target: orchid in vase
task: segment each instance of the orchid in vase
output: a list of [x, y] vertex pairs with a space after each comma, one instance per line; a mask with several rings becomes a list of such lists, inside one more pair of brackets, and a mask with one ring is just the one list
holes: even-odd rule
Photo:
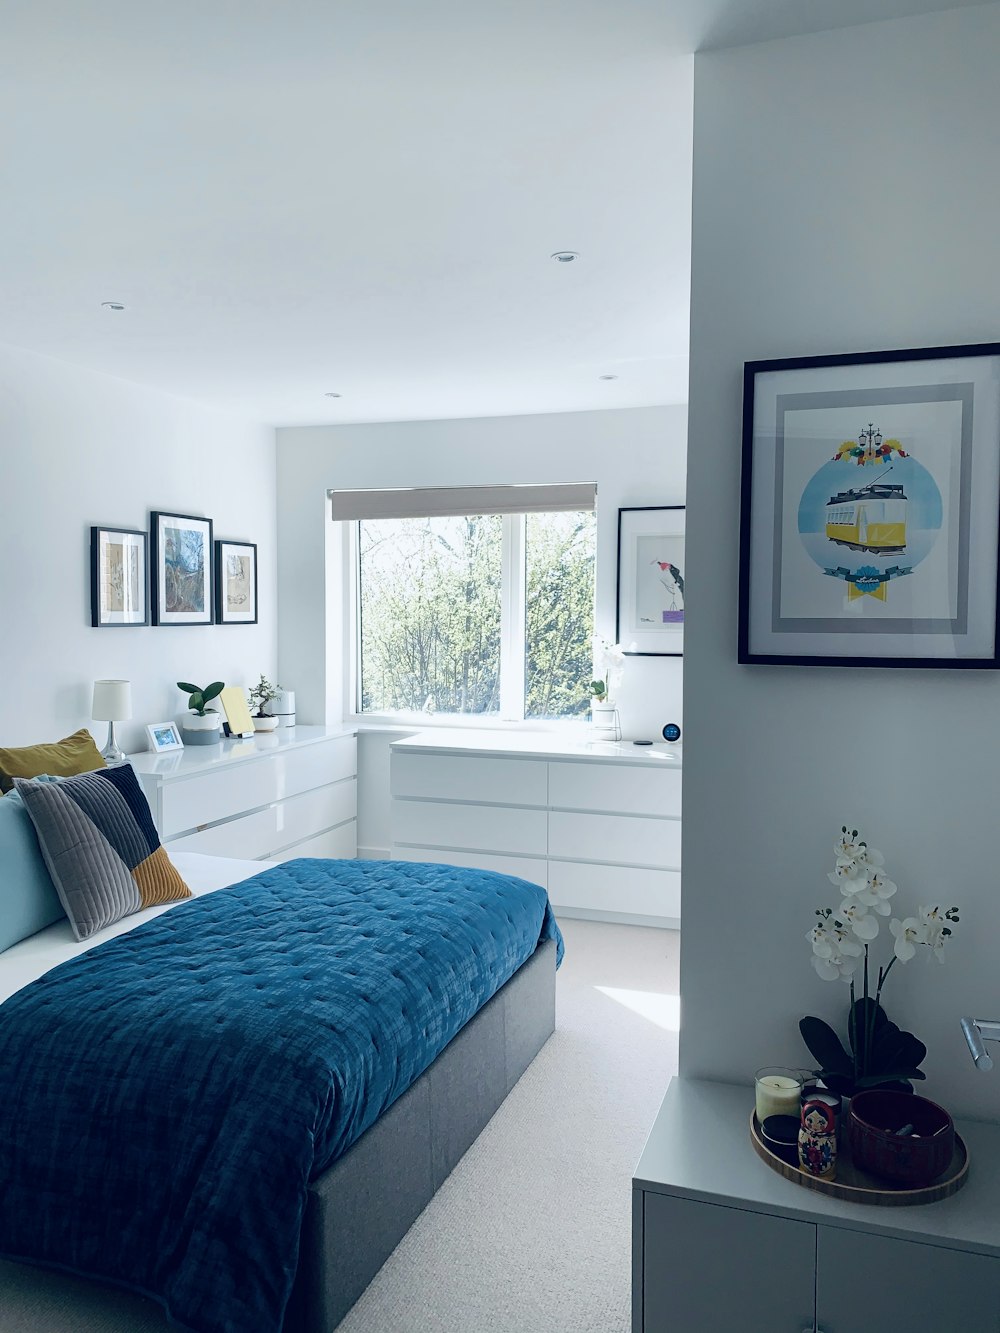
[[614, 692], [620, 685], [624, 675], [626, 651], [622, 644], [609, 642], [597, 634], [592, 639], [593, 661], [593, 678], [589, 683], [589, 690], [594, 702], [598, 704], [611, 705]]
[[[804, 1017], [799, 1025], [804, 1042], [821, 1067], [815, 1071], [831, 1091], [848, 1096], [877, 1084], [912, 1092], [912, 1081], [926, 1078], [919, 1067], [926, 1055], [925, 1044], [890, 1021], [881, 1006], [882, 989], [896, 962], [906, 963], [921, 951], [943, 963], [943, 950], [959, 918], [958, 907], [919, 906], [916, 916], [889, 919], [889, 932], [893, 939], [892, 957], [875, 972], [875, 960], [869, 955], [881, 932], [881, 918], [892, 916], [890, 902], [898, 888], [887, 876], [882, 855], [844, 825], [835, 847], [836, 865], [827, 877], [838, 887], [843, 898], [838, 907], [816, 909], [817, 922], [806, 937], [812, 946], [812, 963], [822, 979], [849, 981], [848, 1051], [830, 1026], [815, 1016]], [[857, 995], [856, 973], [861, 969], [862, 993]]]

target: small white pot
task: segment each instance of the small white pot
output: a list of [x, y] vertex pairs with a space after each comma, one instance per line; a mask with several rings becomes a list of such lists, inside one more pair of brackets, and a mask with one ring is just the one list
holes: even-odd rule
[[193, 712], [185, 715], [182, 721], [182, 728], [188, 745], [212, 745], [220, 742], [222, 738], [222, 715], [216, 712], [207, 712], [203, 717]]
[[263, 716], [265, 717], [253, 716], [254, 732], [270, 732], [275, 730], [278, 726], [280, 722], [280, 718], [276, 716]]

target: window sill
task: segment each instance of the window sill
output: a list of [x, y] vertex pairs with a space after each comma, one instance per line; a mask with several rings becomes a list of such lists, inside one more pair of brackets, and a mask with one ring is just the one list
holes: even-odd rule
[[388, 714], [354, 713], [347, 716], [345, 724], [362, 732], [395, 732], [410, 733], [427, 730], [450, 729], [487, 733], [530, 734], [553, 734], [567, 740], [590, 734], [588, 719], [536, 720], [515, 721], [477, 717], [468, 715], [408, 713]]

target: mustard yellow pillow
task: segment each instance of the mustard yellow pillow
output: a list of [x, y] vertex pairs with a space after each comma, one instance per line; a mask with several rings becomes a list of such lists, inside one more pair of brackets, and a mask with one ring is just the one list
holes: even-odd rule
[[84, 727], [71, 735], [57, 742], [14, 748], [0, 747], [0, 791], [6, 792], [12, 789], [14, 777], [33, 778], [44, 774], [63, 777], [72, 776], [105, 768], [105, 763], [89, 731]]

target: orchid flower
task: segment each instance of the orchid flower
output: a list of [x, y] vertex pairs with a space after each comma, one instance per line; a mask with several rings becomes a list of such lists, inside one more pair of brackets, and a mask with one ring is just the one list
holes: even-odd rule
[[878, 870], [869, 873], [866, 883], [857, 894], [857, 902], [872, 907], [877, 914], [884, 916], [889, 916], [891, 909], [887, 900], [897, 892], [897, 885]]
[[915, 956], [917, 944], [925, 943], [922, 924], [917, 918], [909, 917], [901, 920], [894, 918], [890, 921], [890, 930], [895, 938], [894, 953], [896, 958], [902, 962], [908, 961]]

